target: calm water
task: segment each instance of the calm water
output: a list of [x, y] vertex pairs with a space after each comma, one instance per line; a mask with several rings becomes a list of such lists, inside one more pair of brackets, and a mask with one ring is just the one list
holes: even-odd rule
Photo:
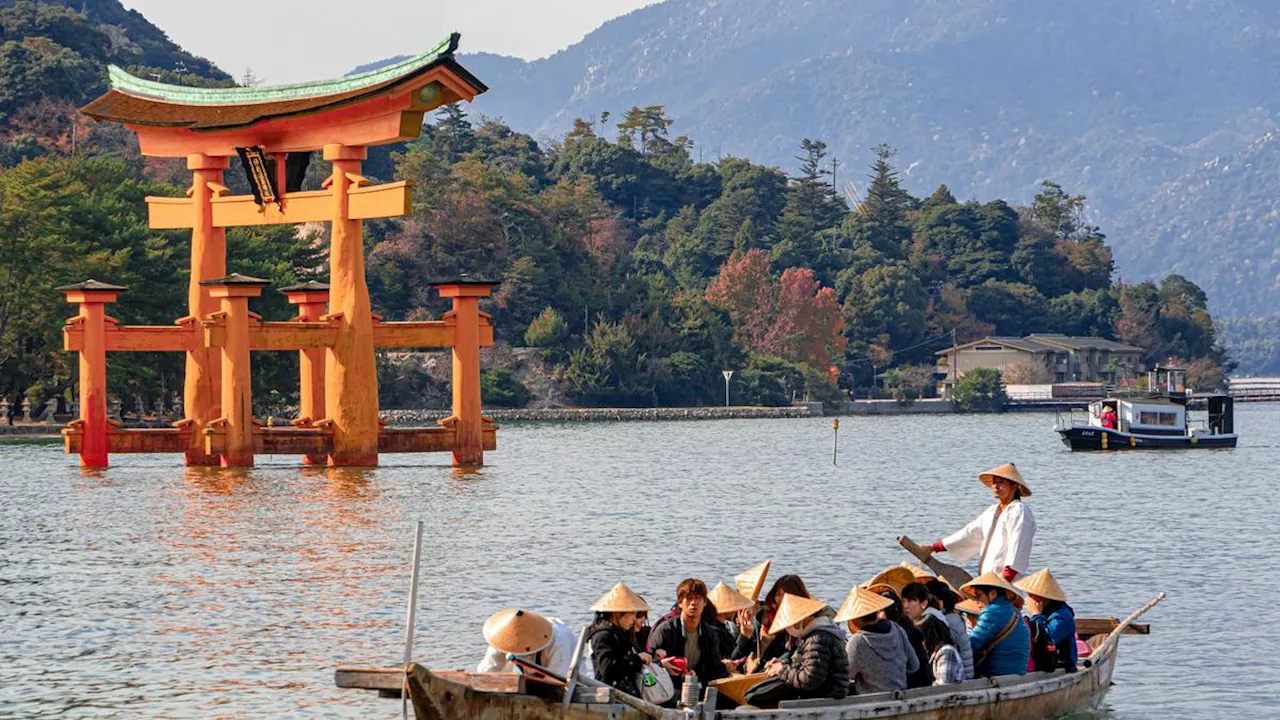
[[1057, 440], [1050, 416], [847, 418], [842, 421], [840, 466], [832, 467], [830, 420], [509, 426], [482, 474], [459, 476], [442, 464], [446, 456], [391, 456], [374, 472], [301, 470], [269, 457], [250, 473], [183, 471], [172, 456], [119, 458], [105, 474], [82, 474], [58, 446], [0, 444], [0, 715], [11, 717], [213, 716], [399, 717], [399, 703], [332, 687], [332, 671], [338, 664], [395, 664], [399, 659], [413, 522], [420, 517], [427, 525], [416, 658], [437, 667], [469, 667], [484, 649], [479, 627], [490, 612], [523, 603], [581, 626], [591, 601], [621, 578], [658, 605], [667, 603], [682, 576], [725, 579], [766, 557], [774, 558], [773, 576], [794, 570], [825, 600], [838, 604], [853, 584], [906, 557], [893, 540], [901, 531], [930, 541], [972, 519], [990, 500], [973, 475], [1000, 462], [1015, 460], [1032, 486], [1039, 529], [1032, 566], [1051, 565], [1081, 614], [1125, 616], [1163, 590], [1169, 597], [1148, 616], [1154, 635], [1125, 639], [1110, 701], [1114, 718], [1280, 717], [1280, 612], [1276, 605], [1274, 485], [1280, 476], [1280, 406], [1253, 405], [1237, 411], [1242, 446], [1233, 451], [1071, 455]]

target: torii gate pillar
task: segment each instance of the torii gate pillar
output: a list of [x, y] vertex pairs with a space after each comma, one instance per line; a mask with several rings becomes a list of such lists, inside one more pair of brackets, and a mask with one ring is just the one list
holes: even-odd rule
[[[196, 326], [220, 310], [220, 301], [210, 295], [210, 286], [201, 284], [226, 276], [226, 230], [213, 224], [211, 202], [215, 194], [227, 192], [223, 186], [223, 171], [229, 167], [229, 157], [192, 154], [187, 156], [187, 167], [194, 173], [191, 193], [194, 218], [192, 226], [191, 257], [188, 302], [188, 316], [183, 320]], [[191, 431], [191, 442], [184, 456], [188, 466], [218, 466], [219, 457], [206, 452], [203, 430], [221, 415], [221, 355], [218, 349], [197, 344], [187, 350], [184, 386], [184, 416]]]
[[378, 461], [379, 416], [372, 313], [365, 273], [362, 221], [351, 218], [349, 193], [353, 185], [365, 182], [361, 174], [361, 161], [367, 157], [366, 148], [333, 144], [324, 146], [323, 156], [333, 167], [329, 188], [334, 198], [330, 248], [329, 317], [338, 320], [337, 339], [326, 355], [326, 375], [325, 408], [334, 430], [333, 449], [329, 457], [330, 466], [376, 466]]

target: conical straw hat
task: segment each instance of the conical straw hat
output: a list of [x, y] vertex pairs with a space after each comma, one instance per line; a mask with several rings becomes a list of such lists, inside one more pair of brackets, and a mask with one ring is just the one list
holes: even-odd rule
[[915, 576], [912, 571], [901, 565], [895, 565], [884, 570], [865, 583], [862, 587], [872, 590], [888, 588], [900, 599], [902, 590], [906, 585], [915, 582]]
[[863, 587], [854, 587], [846, 598], [835, 618], [835, 622], [844, 622], [874, 614], [891, 606], [894, 602], [887, 598]]
[[1052, 600], [1067, 602], [1067, 596], [1047, 567], [1015, 582], [1014, 585], [1029, 594]]
[[728, 587], [722, 580], [712, 589], [707, 598], [715, 607], [717, 614], [735, 612], [752, 607], [754, 603], [751, 599]]
[[924, 568], [917, 565], [911, 564], [904, 561], [901, 566], [909, 570], [913, 575], [914, 581], [922, 584], [932, 580], [940, 579]]
[[771, 565], [771, 560], [767, 560], [738, 575], [734, 578], [738, 592], [754, 601], [759, 600], [759, 595], [763, 588], [766, 577]]
[[488, 618], [483, 627], [483, 635], [490, 645], [505, 653], [524, 655], [538, 652], [550, 644], [553, 634], [552, 623], [539, 613], [528, 610], [512, 608], [500, 611]]
[[769, 635], [775, 635], [817, 613], [828, 606], [819, 600], [789, 593], [784, 593], [773, 621], [768, 631]]
[[989, 572], [980, 576], [961, 586], [960, 593], [966, 597], [974, 597], [976, 587], [988, 587], [1001, 589], [1007, 591], [1011, 598], [1017, 598], [1020, 594], [1018, 589], [1007, 581], [999, 574], [993, 572]]
[[1015, 483], [1020, 486], [1022, 496], [1027, 497], [1031, 496], [1032, 492], [1013, 463], [1008, 463], [979, 474], [978, 478], [982, 483], [988, 487], [992, 487], [993, 479], [999, 477]]
[[972, 615], [978, 615], [983, 611], [983, 606], [973, 599], [965, 599], [955, 604], [956, 611]]
[[650, 609], [647, 603], [624, 584], [620, 582], [598, 600], [589, 610], [599, 612], [646, 612]]

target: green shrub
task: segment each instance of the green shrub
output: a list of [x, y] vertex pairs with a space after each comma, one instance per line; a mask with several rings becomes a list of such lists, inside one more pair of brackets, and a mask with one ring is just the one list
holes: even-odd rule
[[528, 404], [532, 394], [519, 380], [510, 369], [490, 369], [482, 372], [481, 379], [481, 387], [482, 403], [502, 407], [522, 407]]
[[568, 336], [568, 327], [563, 317], [553, 308], [547, 307], [531, 322], [524, 335], [525, 344], [530, 347], [549, 348], [561, 345]]
[[731, 395], [737, 400], [732, 404], [779, 407], [791, 405], [793, 393], [801, 391], [805, 388], [805, 376], [800, 366], [777, 357], [753, 355], [740, 375], [741, 381], [737, 384], [736, 393]]
[[970, 371], [955, 384], [953, 391], [953, 401], [958, 412], [1002, 412], [1007, 399], [1000, 370], [992, 368], [977, 368]]

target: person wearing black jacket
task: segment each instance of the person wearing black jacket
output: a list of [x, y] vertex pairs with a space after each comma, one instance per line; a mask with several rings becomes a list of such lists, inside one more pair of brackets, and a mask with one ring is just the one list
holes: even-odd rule
[[729, 675], [723, 663], [720, 632], [715, 625], [704, 620], [704, 612], [708, 593], [705, 583], [693, 577], [681, 582], [677, 589], [677, 614], [666, 618], [654, 627], [649, 639], [648, 649], [671, 674], [678, 698], [685, 678], [672, 661], [677, 658], [684, 658], [687, 670], [695, 674], [702, 686]]
[[587, 638], [591, 646], [594, 674], [596, 679], [632, 696], [641, 697], [637, 679], [641, 670], [653, 660], [648, 652], [639, 652], [635, 649], [633, 632], [638, 612], [648, 612], [648, 605], [624, 584], [620, 583], [590, 608], [596, 612], [596, 620], [589, 630]]

